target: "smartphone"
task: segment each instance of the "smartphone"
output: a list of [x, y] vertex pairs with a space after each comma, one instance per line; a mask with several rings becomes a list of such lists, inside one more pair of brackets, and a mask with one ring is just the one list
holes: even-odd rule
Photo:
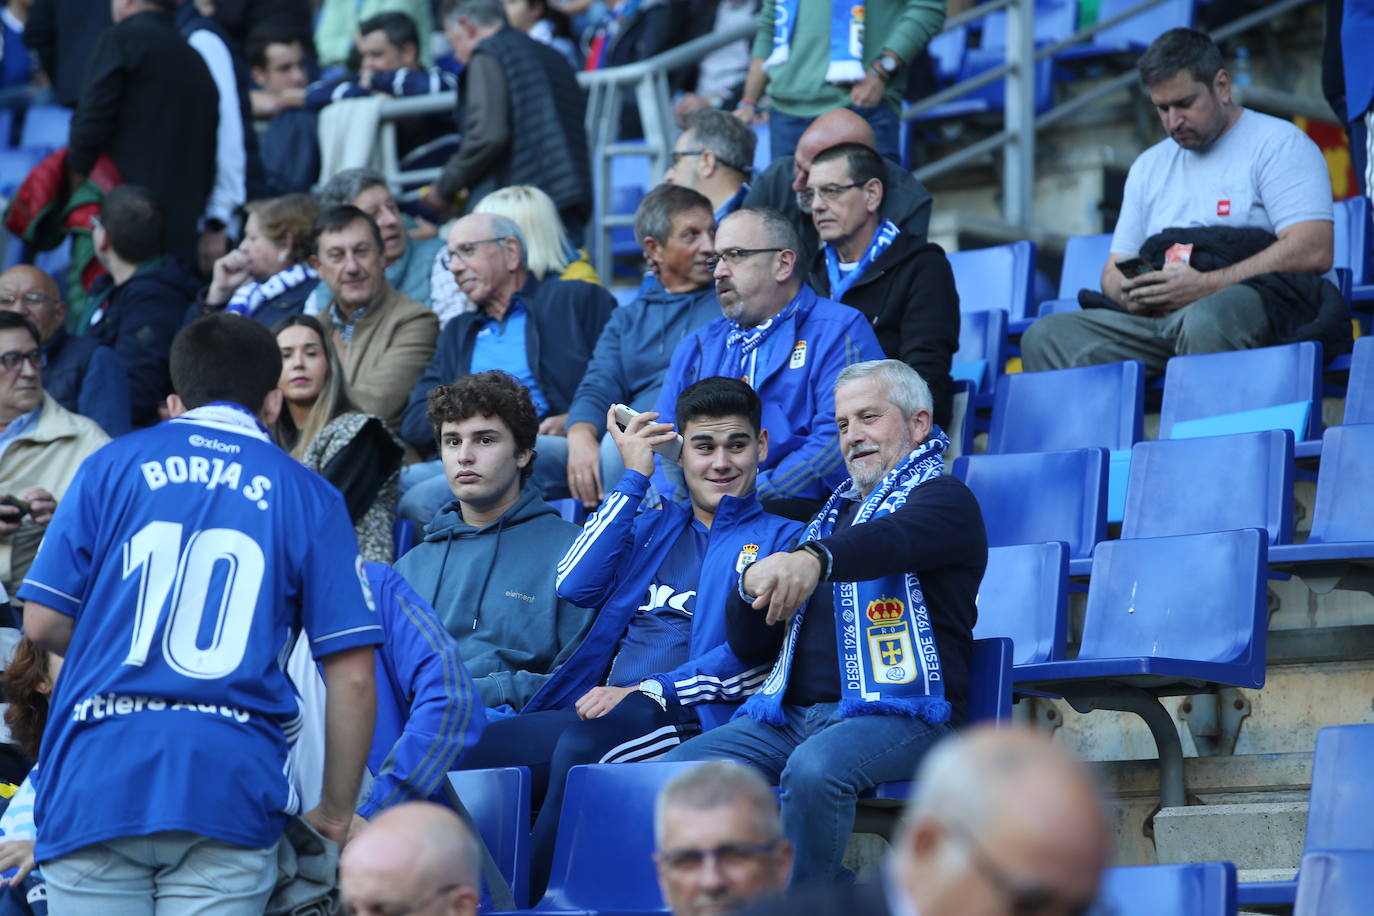
[[[666, 459], [675, 463], [679, 460], [683, 446], [683, 438], [678, 434], [672, 441], [654, 446], [653, 451]], [[621, 432], [625, 431], [630, 421], [640, 413], [622, 404], [616, 404], [613, 409], [615, 421]]]
[[1115, 261], [1115, 266], [1126, 278], [1134, 278], [1154, 271], [1154, 267], [1150, 263], [1140, 256], [1135, 256]]
[[18, 509], [18, 515], [11, 518], [5, 519], [13, 523], [19, 522], [31, 512], [28, 504], [12, 495], [6, 495], [0, 498], [0, 506], [10, 506]]

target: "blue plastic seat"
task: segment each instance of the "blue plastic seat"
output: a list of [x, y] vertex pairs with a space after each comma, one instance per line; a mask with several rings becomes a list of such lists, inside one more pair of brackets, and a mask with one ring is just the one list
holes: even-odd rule
[[[498, 868], [510, 887], [517, 907], [528, 907], [529, 863], [530, 859], [531, 775], [528, 767], [504, 767], [487, 769], [450, 771], [447, 775], [446, 793], [461, 800]], [[489, 910], [484, 901], [483, 911]]]
[[[1295, 453], [1299, 458], [1318, 453], [1320, 447], [1322, 354], [1320, 344], [1308, 341], [1286, 345], [1238, 351], [1171, 357], [1166, 366], [1158, 438], [1180, 438], [1179, 424], [1184, 421], [1207, 420], [1188, 431], [1187, 435], [1208, 435], [1273, 428], [1295, 422]], [[1296, 422], [1292, 419], [1301, 413], [1302, 405], [1306, 405], [1306, 423]]]
[[397, 561], [414, 546], [416, 526], [413, 520], [398, 518], [393, 525], [393, 545], [394, 557]]
[[13, 143], [14, 113], [13, 109], [5, 108], [7, 109], [0, 109], [0, 148], [9, 148]]
[[968, 381], [979, 391], [989, 391], [995, 379], [1002, 373], [1006, 360], [1007, 312], [998, 309], [963, 312], [960, 317], [959, 348], [954, 355], [951, 374], [956, 381]]
[[0, 198], [12, 198], [31, 170], [42, 161], [46, 154], [44, 150], [25, 148], [0, 148]]
[[[1035, 0], [1033, 14], [1034, 43], [1038, 46], [1054, 43], [1070, 37], [1077, 30], [1078, 10], [1077, 0]], [[1006, 46], [1006, 12], [999, 10], [988, 14], [983, 19], [981, 48], [1003, 52]]]
[[1374, 851], [1322, 851], [1305, 854], [1302, 859], [1293, 916], [1367, 916], [1374, 900]]
[[968, 46], [969, 27], [965, 25], [945, 30], [931, 39], [927, 46], [927, 50], [934, 64], [936, 80], [943, 86], [951, 84], [956, 80], [963, 67], [964, 56]]
[[1008, 637], [1014, 644], [1013, 664], [1019, 666], [1064, 659], [1067, 630], [1067, 596], [1068, 550], [1063, 542], [1044, 543], [989, 548], [987, 566], [977, 595], [978, 619], [974, 631], [975, 638]]
[[1110, 253], [1111, 233], [1071, 237], [1067, 241], [1056, 299], [1041, 302], [1037, 311], [1040, 317], [1058, 312], [1079, 310], [1078, 294], [1081, 289], [1100, 291], [1101, 283], [1101, 273]]
[[[1055, 57], [1060, 60], [1142, 52], [1160, 35], [1172, 28], [1193, 26], [1194, 0], [1166, 0], [1161, 3], [1102, 30], [1090, 38], [1087, 44], [1070, 47]], [[1141, 0], [1100, 0], [1097, 19], [1099, 23], [1127, 11], [1140, 4]]]
[[1351, 358], [1351, 363], [1343, 419], [1344, 424], [1374, 423], [1374, 337], [1362, 337], [1355, 340]]
[[[1347, 268], [1351, 272], [1352, 295], [1355, 311], [1367, 314], [1374, 299], [1374, 259], [1370, 251], [1370, 240], [1374, 233], [1371, 227], [1371, 207], [1368, 197], [1357, 195], [1334, 204], [1334, 236], [1333, 263], [1336, 268]], [[1364, 333], [1370, 333], [1369, 322], [1365, 321]]]
[[1089, 561], [1095, 545], [1106, 537], [1107, 451], [1099, 447], [1059, 451], [961, 457], [955, 461], [951, 472], [972, 490], [982, 510], [990, 548], [1056, 541], [1065, 542], [1069, 558]]
[[[1311, 894], [1327, 882], [1320, 874], [1308, 880], [1309, 855], [1316, 851], [1349, 851], [1374, 854], [1374, 833], [1368, 828], [1374, 813], [1374, 782], [1369, 779], [1370, 760], [1374, 760], [1374, 725], [1346, 725], [1323, 728], [1317, 733], [1312, 768], [1311, 787], [1304, 845], [1305, 853], [1297, 878], [1292, 881], [1243, 883], [1239, 889], [1240, 903], [1244, 905], [1292, 903], [1304, 884], [1312, 885]], [[1306, 910], [1307, 913], [1335, 916], [1340, 913], [1368, 913], [1370, 896], [1366, 891], [1362, 908], [1353, 910]], [[1374, 874], [1374, 869], [1366, 868], [1367, 873]]]
[[1292, 541], [1293, 469], [1293, 439], [1290, 430], [1271, 430], [1245, 434], [1178, 440], [1137, 442], [1132, 451], [1121, 538], [1160, 537], [1244, 528], [1266, 529], [1270, 545]]
[[1093, 447], [1125, 451], [1142, 438], [1144, 378], [1143, 365], [1136, 360], [1087, 367], [1005, 375], [999, 378], [989, 431], [988, 452], [994, 454], [1047, 451]]
[[963, 313], [993, 309], [1007, 311], [1010, 329], [1015, 333], [1015, 323], [1029, 320], [1034, 281], [1035, 245], [1028, 240], [986, 248], [950, 252], [948, 257], [960, 299], [960, 308]]
[[1194, 916], [1235, 916], [1237, 900], [1236, 868], [1231, 862], [1205, 862], [1199, 863], [1110, 868], [1104, 872], [1098, 898], [1103, 910], [1113, 916], [1160, 916], [1167, 914]]
[[1105, 541], [1095, 551], [1079, 653], [1075, 659], [1017, 667], [1015, 674], [1018, 689], [1062, 697], [1082, 713], [1097, 708], [1131, 711], [1144, 719], [1154, 737], [1160, 762], [1161, 805], [1168, 807], [1186, 804], [1181, 742], [1172, 716], [1157, 699], [1162, 696], [1194, 694], [1225, 686], [1258, 688], [1264, 685], [1267, 636], [1266, 535], [1259, 529], [1243, 529], [1205, 534]]
[[588, 514], [585, 506], [580, 500], [568, 498], [549, 501], [549, 505], [556, 509], [563, 519], [573, 524], [580, 525], [584, 522]]
[[61, 105], [32, 105], [27, 111], [21, 132], [19, 146], [41, 150], [45, 153], [68, 145], [72, 111]]
[[691, 761], [580, 765], [569, 770], [555, 847], [550, 884], [544, 897], [534, 906], [532, 912], [590, 912], [608, 914], [664, 914], [668, 912], [662, 900], [650, 851], [654, 848], [653, 815], [655, 798], [662, 786], [676, 774], [697, 764]]

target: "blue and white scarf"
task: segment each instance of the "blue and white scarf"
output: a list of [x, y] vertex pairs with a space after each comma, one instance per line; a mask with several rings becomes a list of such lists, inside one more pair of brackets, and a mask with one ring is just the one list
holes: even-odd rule
[[262, 283], [251, 281], [246, 282], [237, 289], [225, 307], [225, 311], [251, 317], [263, 304], [308, 281], [318, 279], [318, 273], [307, 264], [301, 263], [280, 271]]
[[[883, 714], [912, 716], [933, 724], [947, 722], [952, 711], [944, 693], [943, 671], [930, 618], [918, 577], [910, 571], [867, 582], [832, 582], [841, 685], [840, 716]], [[927, 441], [915, 449], [862, 501], [851, 523], [857, 525], [901, 509], [916, 488], [944, 473], [943, 454], [950, 440], [936, 427]], [[740, 713], [769, 724], [783, 724], [783, 701], [806, 606], [790, 620], [777, 662], [759, 692], [746, 701]], [[859, 498], [851, 478], [840, 486], [805, 530], [801, 541], [818, 540], [832, 533], [844, 500]]]
[[[829, 64], [825, 76], [827, 82], [841, 85], [860, 82], [865, 76], [862, 60], [864, 44], [864, 3], [832, 1], [831, 8]], [[776, 0], [775, 7], [772, 50], [764, 64], [766, 70], [786, 63], [790, 56], [790, 49], [796, 26], [801, 0]]]
[[799, 297], [794, 297], [791, 303], [776, 315], [754, 327], [747, 329], [735, 324], [726, 336], [724, 354], [717, 375], [732, 378], [739, 378], [755, 388], [758, 350], [774, 330], [790, 318], [799, 306]]
[[842, 275], [839, 269], [838, 256], [834, 246], [829, 244], [825, 245], [825, 255], [830, 291], [829, 298], [839, 302], [846, 291], [859, 280], [867, 269], [896, 239], [900, 233], [899, 228], [890, 220], [884, 220], [875, 233], [867, 249], [853, 269]]

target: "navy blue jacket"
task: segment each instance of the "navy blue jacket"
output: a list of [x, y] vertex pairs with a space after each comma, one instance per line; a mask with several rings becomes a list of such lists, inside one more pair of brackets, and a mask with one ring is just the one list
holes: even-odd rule
[[[601, 286], [581, 281], [566, 281], [550, 278], [540, 281], [530, 277], [516, 295], [528, 311], [526, 326], [526, 356], [533, 375], [548, 402], [548, 415], [567, 413], [603, 328], [615, 307], [615, 299]], [[487, 317], [480, 311], [461, 314], [450, 320], [441, 333], [432, 360], [412, 390], [399, 427], [403, 438], [424, 452], [434, 450], [434, 432], [425, 418], [429, 391], [441, 384], [448, 385], [469, 373], [476, 337]]]
[[199, 280], [176, 258], [159, 258], [144, 264], [122, 285], [115, 287], [108, 274], [97, 280], [91, 291], [93, 321], [86, 331], [97, 340], [113, 348], [125, 362], [128, 372], [132, 424], [138, 427], [153, 425], [159, 420], [158, 407], [170, 392], [169, 359], [170, 346], [197, 291]]
[[[558, 566], [557, 594], [581, 607], [601, 608], [578, 649], [531, 699], [521, 712], [570, 707], [590, 688], [601, 685], [633, 617], [643, 603], [654, 576], [693, 517], [692, 509], [672, 503], [637, 513], [651, 480], [635, 470], [629, 470], [585, 526]], [[726, 639], [726, 608], [740, 570], [753, 560], [793, 548], [804, 525], [765, 512], [753, 493], [743, 498], [722, 497], [707, 539], [690, 628], [688, 660], [675, 670], [655, 675], [669, 704], [694, 707], [704, 729], [727, 722], [743, 698], [758, 688], [771, 668], [772, 659], [746, 664], [733, 653]]]
[[61, 327], [43, 346], [47, 361], [43, 371], [43, 389], [66, 409], [95, 421], [113, 438], [130, 430], [130, 398], [127, 368], [119, 355], [111, 348], [90, 337], [74, 336]]
[[[251, 317], [272, 330], [283, 319], [303, 313], [306, 302], [318, 284], [318, 280], [305, 282], [263, 302]], [[204, 297], [207, 290], [203, 289], [188, 309], [183, 324], [188, 324], [205, 315], [222, 311], [227, 303], [216, 306], [208, 304]]]

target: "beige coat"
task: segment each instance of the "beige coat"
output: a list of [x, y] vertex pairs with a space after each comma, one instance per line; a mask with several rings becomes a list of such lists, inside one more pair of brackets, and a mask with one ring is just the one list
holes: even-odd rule
[[[79, 466], [87, 457], [109, 441], [109, 436], [94, 421], [66, 410], [45, 392], [37, 424], [10, 443], [0, 458], [0, 494], [19, 497], [36, 488], [46, 489], [60, 504]], [[34, 560], [45, 529], [33, 523], [32, 517], [26, 517], [18, 531], [8, 537], [0, 538], [0, 577], [11, 598]]]
[[[333, 338], [354, 403], [362, 412], [378, 416], [394, 431], [397, 427], [411, 390], [433, 355], [439, 331], [438, 319], [431, 310], [395, 289], [388, 283], [382, 297], [365, 311], [354, 329], [352, 340], [345, 344], [339, 327], [334, 327]], [[320, 317], [328, 321], [333, 309], [332, 299]]]

